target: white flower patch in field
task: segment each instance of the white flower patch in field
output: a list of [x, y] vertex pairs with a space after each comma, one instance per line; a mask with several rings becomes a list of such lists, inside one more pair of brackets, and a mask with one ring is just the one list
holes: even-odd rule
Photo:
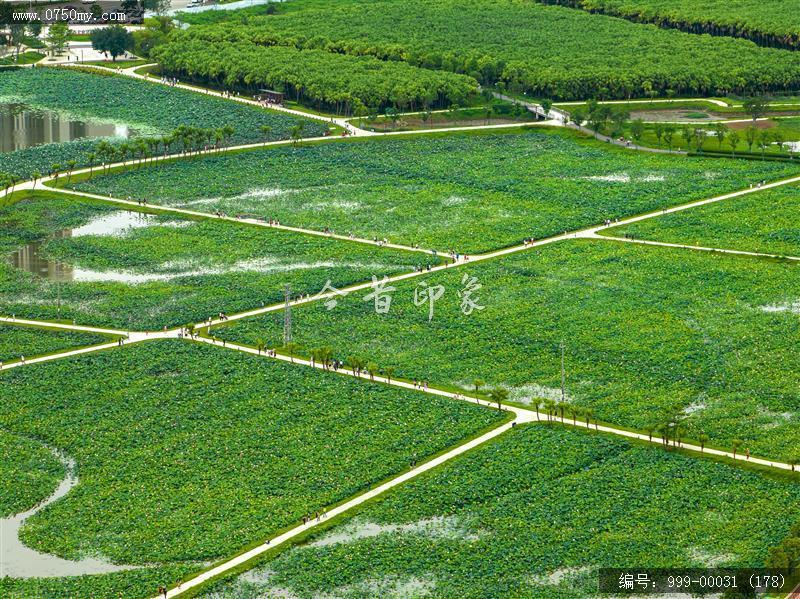
[[438, 516], [406, 524], [378, 524], [357, 519], [337, 529], [320, 539], [307, 546], [312, 547], [320, 547], [337, 544], [351, 543], [360, 539], [376, 537], [383, 534], [404, 534], [421, 535], [432, 538], [472, 541], [478, 539], [480, 535], [468, 531], [458, 519], [452, 516], [447, 517]]
[[687, 553], [689, 559], [700, 567], [714, 568], [722, 566], [733, 561], [736, 555], [728, 553], [713, 553], [706, 550], [703, 547], [689, 547]]
[[273, 586], [272, 579], [274, 575], [274, 571], [268, 568], [255, 568], [244, 573], [237, 578], [232, 589], [228, 589], [207, 594], [209, 599], [228, 599], [232, 597], [257, 597], [261, 599], [296, 599], [300, 597], [290, 590], [282, 587]]
[[609, 182], [624, 183], [630, 183], [631, 179], [630, 175], [626, 173], [616, 173], [618, 174], [601, 175], [587, 176], [582, 178], [588, 180]]
[[770, 429], [787, 424], [795, 418], [794, 414], [790, 412], [776, 412], [764, 406], [759, 406], [757, 413], [757, 420], [761, 427], [765, 429]]
[[436, 586], [434, 579], [423, 579], [415, 576], [403, 577], [387, 577], [365, 580], [355, 584], [343, 586], [326, 593], [316, 594], [317, 599], [339, 599], [344, 597], [361, 596], [383, 597], [408, 599], [431, 596]]
[[155, 215], [131, 211], [117, 211], [95, 217], [83, 225], [72, 229], [70, 234], [72, 238], [87, 236], [124, 236], [132, 230], [152, 226], [158, 224], [158, 219]]
[[595, 568], [592, 566], [581, 566], [583, 567], [562, 568], [549, 573], [533, 577], [532, 582], [541, 585], [558, 586], [564, 582], [568, 582], [585, 573], [592, 572]]
[[352, 212], [362, 207], [361, 203], [355, 201], [339, 200], [335, 200], [331, 201], [324, 201], [310, 204], [306, 207], [312, 210], [333, 209], [343, 211]]
[[647, 175], [639, 179], [639, 181], [644, 182], [662, 182], [666, 180], [666, 177], [663, 175], [658, 175], [650, 174], [652, 175]]
[[708, 407], [706, 402], [707, 398], [705, 395], [702, 395], [693, 402], [687, 406], [682, 409], [682, 413], [686, 415], [691, 415], [697, 412], [704, 410]]
[[764, 312], [769, 313], [778, 313], [787, 312], [796, 314], [800, 314], [800, 300], [794, 300], [796, 301], [777, 304], [760, 306], [759, 309]]
[[191, 261], [176, 261], [165, 263], [148, 273], [140, 273], [128, 271], [99, 271], [77, 268], [73, 269], [73, 280], [81, 282], [116, 282], [135, 285], [153, 282], [165, 282], [181, 278], [203, 276], [216, 276], [239, 272], [249, 272], [265, 274], [324, 268], [356, 268], [376, 271], [386, 267], [380, 264], [346, 263], [329, 261], [309, 262], [287, 262], [271, 258], [261, 258], [251, 260], [241, 261], [230, 265], [210, 266], [193, 265]]
[[450, 207], [459, 206], [467, 203], [471, 200], [462, 196], [451, 195], [440, 202], [443, 207]]
[[[509, 394], [509, 400], [528, 405], [535, 399], [561, 401], [561, 389], [543, 386], [536, 383], [530, 383], [525, 385], [514, 387], [507, 387]], [[565, 395], [565, 402], [572, 402], [574, 398], [567, 392]]]

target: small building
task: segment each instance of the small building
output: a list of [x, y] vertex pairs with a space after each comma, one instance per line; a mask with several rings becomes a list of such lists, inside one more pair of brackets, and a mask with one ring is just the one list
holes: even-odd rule
[[283, 104], [284, 98], [284, 93], [273, 90], [263, 89], [259, 89], [259, 95], [256, 99], [260, 101], [264, 101], [275, 104]]

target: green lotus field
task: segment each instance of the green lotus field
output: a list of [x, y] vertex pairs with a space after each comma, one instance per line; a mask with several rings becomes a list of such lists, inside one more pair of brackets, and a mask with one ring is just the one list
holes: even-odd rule
[[[684, 439], [695, 439], [706, 433], [712, 444], [729, 450], [734, 439], [743, 440], [741, 448], [772, 458], [792, 459], [800, 454], [796, 374], [799, 364], [793, 348], [800, 340], [800, 321], [796, 318], [800, 272], [795, 264], [601, 241], [580, 240], [563, 242], [531, 251], [397, 284], [391, 311], [381, 315], [357, 293], [341, 300], [333, 311], [318, 303], [296, 309], [294, 340], [304, 352], [330, 345], [339, 359], [356, 356], [394, 370], [396, 376], [472, 391], [474, 379], [484, 380], [486, 389], [504, 385], [513, 401], [560, 400], [560, 342], [566, 345], [567, 400], [575, 406], [592, 409], [596, 418], [639, 430], [655, 428], [677, 415], [682, 421]], [[258, 338], [280, 347], [280, 315], [268, 315], [217, 328], [214, 335], [253, 345]], [[484, 308], [462, 313], [464, 276], [475, 277], [482, 287], [474, 296]], [[443, 295], [435, 302], [433, 319], [429, 322], [429, 303], [417, 305], [414, 298], [423, 283], [428, 287], [444, 286]]]
[[780, 188], [762, 191], [726, 201], [675, 213], [609, 230], [607, 234], [617, 236], [630, 236], [640, 239], [672, 243], [790, 256], [800, 256], [800, 225], [796, 216], [800, 207], [800, 186], [786, 186]]
[[78, 185], [80, 189], [117, 197], [131, 196], [153, 202], [205, 211], [221, 210], [231, 214], [253, 214], [277, 219], [286, 224], [319, 230], [327, 226], [335, 231], [434, 249], [474, 253], [521, 243], [525, 237], [539, 238], [618, 218], [746, 187], [755, 181], [780, 179], [799, 172], [793, 164], [696, 159], [631, 152], [564, 131], [528, 131], [502, 134], [488, 132], [358, 141], [293, 148], [281, 148], [172, 163], [153, 169], [140, 169], [93, 178]]
[[[40, 440], [74, 458], [80, 483], [67, 496], [26, 522], [21, 539], [32, 548], [72, 559], [88, 554], [101, 555], [114, 563], [143, 566], [162, 564], [174, 571], [200, 568], [200, 562], [225, 556], [352, 495], [408, 467], [412, 459], [420, 460], [505, 419], [502, 413], [477, 406], [308, 371], [212, 347], [177, 341], [162, 341], [0, 374], [0, 430]], [[39, 582], [2, 579], [0, 589], [36, 589]], [[124, 596], [145, 596], [149, 587], [139, 586]], [[33, 459], [28, 448], [6, 450]], [[53, 482], [50, 473], [37, 487], [43, 490]], [[69, 596], [69, 583], [54, 596]]]
[[0, 362], [6, 362], [10, 360], [17, 360], [22, 356], [28, 358], [82, 346], [97, 344], [109, 339], [99, 335], [71, 331], [43, 330], [19, 326], [0, 324]]
[[[50, 68], [36, 68], [2, 72], [0, 76], [0, 103], [14, 103], [59, 113], [73, 118], [124, 125], [144, 136], [157, 137], [166, 136], [181, 125], [206, 129], [216, 129], [229, 126], [235, 130], [227, 141], [233, 145], [289, 138], [291, 128], [299, 121], [303, 121], [305, 134], [309, 137], [322, 135], [328, 128], [325, 123], [291, 116], [190, 91], [134, 80], [130, 78], [96, 70], [92, 72]], [[0, 170], [22, 178], [29, 178], [33, 172], [48, 173], [55, 162], [65, 168], [68, 160], [75, 160], [78, 166], [88, 165], [87, 155], [97, 149], [97, 140], [79, 140], [65, 143], [52, 143], [3, 154]], [[267, 137], [262, 130], [263, 125], [271, 128]]]
[[[27, 260], [20, 257], [18, 267], [11, 261], [0, 262], [0, 303], [3, 313], [44, 320], [60, 317], [83, 324], [141, 329], [177, 326], [200, 321], [223, 312], [230, 313], [282, 301], [284, 285], [291, 284], [294, 295], [320, 292], [329, 279], [337, 287], [391, 273], [410, 271], [434, 261], [429, 255], [387, 249], [208, 219], [191, 220], [167, 216], [152, 216], [145, 226], [132, 227], [112, 234], [97, 234], [92, 227], [98, 220], [126, 214], [114, 206], [38, 191], [0, 209], [0, 249], [7, 258], [31, 244], [41, 243], [35, 250], [50, 272], [62, 272], [61, 280], [26, 271]], [[87, 233], [75, 236], [80, 227], [88, 227]]]
[[555, 599], [596, 597], [598, 567], [626, 567], [645, 562], [656, 567], [760, 566], [765, 561], [767, 548], [780, 542], [788, 531], [800, 493], [798, 484], [707, 461], [694, 459], [599, 434], [574, 431], [547, 425], [529, 425], [414, 481], [360, 512], [345, 522], [232, 581], [219, 583], [202, 596], [211, 599], [282, 596], [311, 598], [332, 590], [337, 597], [432, 596], [450, 599], [513, 596]]

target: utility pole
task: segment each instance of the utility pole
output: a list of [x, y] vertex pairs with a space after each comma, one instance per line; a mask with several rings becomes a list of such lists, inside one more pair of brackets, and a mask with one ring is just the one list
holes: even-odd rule
[[561, 354], [561, 398], [562, 402], [566, 401], [565, 394], [565, 345], [563, 339], [560, 344]]
[[291, 303], [291, 285], [287, 283], [284, 287], [285, 302], [284, 311], [284, 346], [286, 346], [292, 342], [292, 326]]

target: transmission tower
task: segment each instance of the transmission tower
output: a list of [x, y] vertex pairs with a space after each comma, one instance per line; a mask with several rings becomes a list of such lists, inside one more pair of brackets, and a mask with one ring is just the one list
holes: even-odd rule
[[286, 346], [292, 342], [292, 326], [291, 303], [291, 285], [287, 283], [284, 287], [285, 304], [284, 309], [284, 346]]

